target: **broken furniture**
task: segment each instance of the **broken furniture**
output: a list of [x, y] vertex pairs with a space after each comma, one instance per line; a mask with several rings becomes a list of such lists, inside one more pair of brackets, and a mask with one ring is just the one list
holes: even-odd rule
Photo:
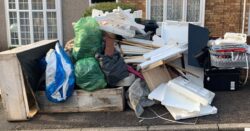
[[165, 83], [172, 79], [171, 75], [168, 70], [166, 66], [167, 63], [170, 62], [171, 62], [183, 57], [182, 55], [178, 54], [177, 55], [165, 61], [162, 60], [157, 62], [150, 65], [146, 68], [141, 70], [141, 71], [150, 91], [152, 91], [161, 84], [164, 83]]
[[196, 58], [195, 57], [205, 46], [206, 48], [209, 38], [209, 33], [208, 29], [195, 25], [191, 24], [189, 24], [188, 27], [188, 64], [192, 66], [200, 67], [200, 65]]
[[38, 81], [41, 76], [37, 73], [36, 66], [41, 58], [44, 57], [49, 49], [54, 48], [57, 41], [55, 40], [45, 40], [42, 41], [16, 48], [11, 50], [5, 51], [0, 53], [0, 77], [1, 75], [0, 84], [1, 90], [3, 103], [6, 113], [8, 121], [16, 121], [27, 120], [33, 117], [38, 112], [40, 107], [42, 112], [49, 112], [53, 113], [62, 112], [75, 112], [98, 111], [123, 111], [124, 107], [124, 92], [123, 88], [111, 89], [105, 89], [90, 93], [82, 90], [75, 90], [72, 95], [66, 103], [61, 103], [55, 104], [48, 101], [43, 92], [34, 93], [33, 90], [37, 90]]
[[156, 87], [162, 83], [165, 83], [172, 79], [171, 78], [170, 74], [165, 66], [163, 61], [160, 61], [160, 62], [150, 65], [151, 66], [146, 69], [144, 69], [141, 71], [150, 91], [153, 91]]

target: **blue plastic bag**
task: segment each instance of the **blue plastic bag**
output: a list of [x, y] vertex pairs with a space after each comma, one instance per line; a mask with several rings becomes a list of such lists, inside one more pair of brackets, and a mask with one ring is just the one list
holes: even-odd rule
[[60, 45], [58, 42], [55, 47], [55, 49], [56, 50], [52, 49], [46, 54], [46, 60], [47, 64], [46, 69], [46, 88], [45, 90], [47, 98], [51, 101], [57, 103], [65, 101], [66, 99], [72, 95], [74, 88], [75, 79], [74, 72], [74, 67], [69, 57]]

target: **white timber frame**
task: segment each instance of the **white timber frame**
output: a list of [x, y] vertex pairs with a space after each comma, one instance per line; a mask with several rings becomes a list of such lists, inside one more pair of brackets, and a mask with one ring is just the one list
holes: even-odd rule
[[[5, 8], [6, 23], [7, 35], [8, 47], [12, 47], [21, 46], [22, 44], [21, 40], [22, 41], [20, 25], [20, 15], [19, 17], [20, 12], [28, 12], [29, 16], [29, 20], [30, 36], [30, 43], [34, 43], [34, 37], [33, 32], [34, 34], [33, 18], [32, 13], [35, 12], [41, 12], [41, 10], [33, 10], [32, 7], [32, 0], [28, 0], [28, 10], [20, 10], [19, 7], [19, 0], [15, 0], [15, 9], [10, 9], [9, 6], [9, 0], [4, 0]], [[46, 41], [48, 38], [48, 33], [47, 16], [47, 12], [55, 12], [56, 14], [57, 39], [60, 41], [60, 44], [63, 44], [63, 38], [62, 19], [62, 8], [61, 1], [63, 0], [55, 0], [55, 9], [47, 9], [47, 0], [42, 0], [43, 8], [42, 10], [43, 14], [44, 38]], [[10, 18], [9, 13], [11, 12], [16, 12], [17, 18], [16, 16], [17, 21], [18, 39], [18, 45], [13, 45], [11, 42], [10, 22]]]
[[[186, 23], [190, 23], [202, 26], [203, 27], [204, 27], [205, 21], [205, 6], [206, 0], [200, 0], [200, 18], [199, 16], [200, 20], [197, 22], [188, 22]], [[153, 0], [146, 0], [146, 19], [151, 19], [151, 1]], [[182, 17], [183, 15], [182, 21], [178, 21], [181, 22], [186, 22], [187, 14], [187, 0], [183, 0], [183, 8]], [[166, 18], [167, 14], [166, 16], [167, 12], [167, 0], [163, 0], [163, 20], [162, 22], [169, 21]], [[157, 22], [160, 23], [161, 23], [161, 22]]]

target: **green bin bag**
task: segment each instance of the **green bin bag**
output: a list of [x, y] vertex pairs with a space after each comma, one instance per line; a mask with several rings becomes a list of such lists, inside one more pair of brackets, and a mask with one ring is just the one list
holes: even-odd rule
[[104, 75], [100, 68], [99, 64], [95, 58], [93, 57], [88, 57], [90, 58], [86, 58], [78, 60], [75, 65], [75, 69], [76, 83], [80, 88], [85, 90], [88, 91], [96, 91], [94, 90], [105, 88], [107, 84], [105, 80], [105, 79]]
[[100, 50], [102, 45], [102, 31], [100, 30], [98, 22], [93, 18], [89, 17], [84, 17], [86, 18], [82, 18], [75, 23], [74, 26], [74, 32], [75, 34], [73, 51], [72, 54], [76, 61], [82, 58], [90, 57], [94, 57], [95, 53]]

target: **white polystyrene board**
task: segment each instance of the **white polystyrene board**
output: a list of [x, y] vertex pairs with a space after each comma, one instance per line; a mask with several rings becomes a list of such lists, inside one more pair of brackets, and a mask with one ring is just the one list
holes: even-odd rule
[[133, 14], [134, 18], [142, 18], [143, 11], [141, 10], [136, 10], [138, 11], [134, 11]]
[[161, 31], [161, 36], [168, 44], [168, 41], [172, 41], [173, 40], [179, 42], [177, 43], [186, 44], [188, 43], [188, 23], [176, 22], [162, 22]]
[[184, 110], [181, 110], [177, 108], [170, 107], [166, 107], [174, 119], [177, 120], [192, 118], [197, 117], [209, 115], [216, 114], [217, 112], [217, 108], [213, 106], [208, 105], [206, 106], [201, 106], [201, 108], [200, 112], [188, 112]]
[[135, 33], [135, 29], [136, 30], [143, 34], [147, 34], [146, 33], [144, 30], [145, 26], [140, 24], [137, 24], [133, 15], [133, 14], [130, 13], [130, 10], [122, 10], [122, 9], [118, 7], [118, 8], [113, 10], [113, 12], [107, 12], [103, 13], [102, 11], [96, 9], [92, 11], [92, 17], [94, 17], [99, 23], [101, 28], [100, 29], [108, 32], [124, 36], [125, 37], [134, 37]]
[[139, 65], [139, 66], [141, 69], [145, 69], [147, 67], [151, 64], [155, 63], [162, 60], [166, 60], [177, 55], [178, 54], [183, 52], [187, 50], [187, 48], [179, 47], [175, 46], [177, 47], [169, 48], [170, 49], [163, 51], [165, 52], [160, 52], [160, 54], [158, 54], [151, 56], [150, 60], [144, 62]]
[[161, 104], [168, 107], [172, 107], [187, 111], [188, 112], [200, 111], [201, 105], [201, 104], [191, 99], [190, 100], [190, 96], [186, 96], [179, 93], [174, 90], [176, 89], [172, 87], [168, 87], [166, 84], [163, 93], [164, 91], [164, 98], [161, 102]]
[[164, 98], [165, 92], [166, 83], [163, 83], [161, 84], [156, 88], [148, 95], [148, 99], [152, 100], [156, 100], [161, 102]]
[[108, 32], [115, 34], [121, 35], [125, 37], [129, 37], [130, 38], [135, 36], [135, 31], [131, 30], [127, 30], [114, 27], [115, 26], [107, 25], [102, 26], [104, 25], [100, 25], [100, 29], [105, 31]]
[[[197, 73], [191, 72], [193, 73], [199, 76], [200, 77], [197, 77], [191, 74], [187, 74], [185, 75], [187, 79], [191, 81], [197, 85], [202, 88], [204, 88], [203, 79], [204, 76], [198, 75]], [[186, 66], [185, 69], [187, 70], [189, 69], [186, 69]]]
[[154, 50], [150, 52], [143, 55], [143, 56], [145, 59], [149, 59], [154, 56], [161, 54], [169, 50], [171, 50], [171, 48], [173, 48], [177, 46], [176, 44], [169, 44], [171, 45], [166, 45], [160, 48]]
[[103, 16], [104, 14], [105, 13], [101, 10], [93, 9], [92, 11], [92, 15], [93, 19], [94, 17]]
[[152, 39], [153, 39], [152, 45], [157, 45], [155, 46], [163, 47], [166, 43], [166, 41], [157, 35], [154, 35]]
[[176, 88], [175, 89], [175, 91], [183, 95], [185, 95], [199, 103], [204, 104], [202, 105], [207, 105], [211, 104], [212, 101], [215, 95], [214, 93], [206, 89], [201, 87], [194, 83], [181, 77], [178, 77], [174, 79], [170, 81], [169, 81], [167, 85], [170, 87]]
[[224, 35], [224, 39], [233, 41], [239, 43], [246, 43], [247, 41], [247, 35], [246, 34], [238, 33], [226, 32]]

